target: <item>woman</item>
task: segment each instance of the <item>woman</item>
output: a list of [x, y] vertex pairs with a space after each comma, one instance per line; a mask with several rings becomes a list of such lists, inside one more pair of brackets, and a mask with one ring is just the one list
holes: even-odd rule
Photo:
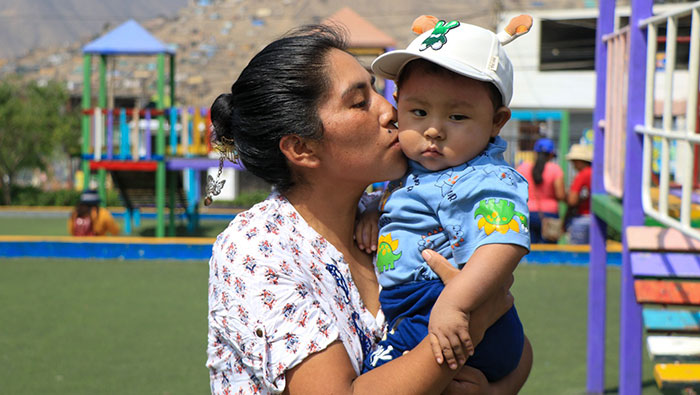
[[[444, 390], [476, 393], [493, 392], [514, 393], [524, 384], [531, 362], [531, 348], [527, 348], [525, 367], [496, 383], [487, 383], [481, 373], [465, 367], [457, 373], [435, 362], [427, 339], [406, 355], [358, 377], [363, 356], [385, 332], [378, 300], [378, 285], [371, 257], [359, 249], [353, 239], [354, 221], [365, 189], [370, 183], [400, 177], [407, 167], [395, 133], [395, 111], [387, 101], [373, 89], [371, 76], [346, 50], [342, 38], [330, 27], [312, 26], [301, 29], [268, 45], [249, 62], [228, 94], [218, 96], [211, 109], [217, 142], [230, 154], [240, 159], [247, 169], [277, 187], [267, 200], [238, 215], [217, 239], [210, 262], [208, 361], [212, 393], [287, 393], [291, 394], [362, 393], [439, 393]], [[487, 307], [474, 314], [473, 336], [482, 337], [485, 329], [510, 307], [504, 292], [494, 296]], [[441, 274], [451, 271], [444, 260], [433, 252], [429, 263]]]
[[542, 217], [559, 218], [558, 202], [565, 200], [564, 174], [560, 166], [551, 160], [556, 156], [554, 141], [547, 138], [541, 138], [534, 144], [534, 151], [538, 154], [534, 165], [526, 160], [515, 169], [527, 179], [529, 186], [528, 190], [529, 196], [528, 206], [530, 213], [530, 234], [532, 243], [556, 243], [557, 240], [547, 239], [542, 236]]

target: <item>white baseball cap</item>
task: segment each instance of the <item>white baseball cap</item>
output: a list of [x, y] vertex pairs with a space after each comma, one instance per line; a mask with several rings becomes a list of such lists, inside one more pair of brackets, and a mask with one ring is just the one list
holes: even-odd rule
[[447, 22], [439, 20], [433, 29], [424, 32], [411, 42], [405, 50], [397, 50], [386, 53], [375, 59], [371, 66], [374, 73], [380, 77], [395, 80], [408, 62], [421, 58], [429, 61], [461, 75], [478, 80], [493, 83], [501, 93], [504, 105], [509, 106], [512, 97], [513, 85], [513, 70], [511, 62], [503, 48], [502, 42], [506, 43], [515, 38], [504, 31], [498, 35], [486, 29], [477, 26], [456, 21]]

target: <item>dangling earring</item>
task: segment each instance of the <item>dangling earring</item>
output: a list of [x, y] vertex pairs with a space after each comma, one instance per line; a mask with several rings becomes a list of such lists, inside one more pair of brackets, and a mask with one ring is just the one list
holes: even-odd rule
[[207, 175], [207, 180], [206, 191], [207, 195], [204, 200], [205, 206], [209, 206], [212, 203], [213, 199], [212, 195], [216, 196], [220, 194], [226, 180], [220, 180], [223, 168], [224, 162], [224, 155], [220, 155], [219, 162], [218, 172], [215, 180], [211, 175]]

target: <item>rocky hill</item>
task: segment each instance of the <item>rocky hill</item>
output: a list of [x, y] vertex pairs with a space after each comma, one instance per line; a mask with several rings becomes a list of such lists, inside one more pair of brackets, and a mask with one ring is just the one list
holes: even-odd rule
[[133, 18], [139, 21], [147, 20], [159, 16], [175, 16], [178, 10], [192, 2], [192, 0], [126, 0], [114, 1], [92, 0], [0, 0], [0, 59], [8, 59], [24, 55], [31, 49], [64, 46], [80, 39], [88, 39], [92, 36], [129, 18]]
[[[355, 0], [350, 3], [338, 0], [190, 0], [176, 12], [150, 18], [135, 18], [156, 37], [177, 49], [176, 66], [177, 96], [178, 104], [208, 106], [218, 94], [227, 90], [242, 68], [255, 53], [272, 40], [297, 25], [319, 22], [349, 4], [355, 12], [396, 40], [399, 47], [407, 44], [413, 37], [409, 25], [418, 14], [431, 14], [466, 21], [493, 29], [500, 11], [526, 11], [533, 8], [582, 8], [595, 3], [587, 0], [509, 1], [457, 0], [429, 2], [422, 0]], [[25, 56], [0, 64], [0, 73], [18, 73], [29, 79], [40, 80], [57, 79], [63, 81], [76, 97], [80, 97], [82, 86], [82, 47], [97, 36], [50, 48], [36, 49]], [[136, 98], [136, 105], [143, 105], [155, 92], [155, 57], [118, 56], [109, 58], [108, 68], [110, 89], [117, 101], [121, 97]], [[122, 4], [131, 2], [123, 0], [112, 4], [113, 9], [104, 8], [100, 13], [119, 12]], [[138, 2], [142, 5], [148, 4], [152, 12], [157, 1]], [[57, 4], [76, 3], [80, 1], [52, 0]], [[93, 61], [93, 78], [96, 78], [97, 61]], [[161, 4], [167, 2], [176, 3], [176, 0], [160, 0]], [[11, 0], [0, 0], [0, 10], [4, 3]], [[0, 37], [7, 33], [0, 30]]]

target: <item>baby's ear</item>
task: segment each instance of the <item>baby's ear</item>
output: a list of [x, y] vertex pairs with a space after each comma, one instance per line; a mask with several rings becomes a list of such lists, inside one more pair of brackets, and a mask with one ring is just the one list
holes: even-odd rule
[[427, 31], [434, 29], [439, 19], [433, 16], [429, 15], [421, 15], [414, 20], [412, 26], [412, 31], [419, 35]]
[[504, 30], [498, 33], [497, 36], [501, 44], [504, 45], [508, 44], [516, 38], [521, 36], [527, 33], [531, 29], [533, 21], [532, 16], [524, 14], [512, 18]]

